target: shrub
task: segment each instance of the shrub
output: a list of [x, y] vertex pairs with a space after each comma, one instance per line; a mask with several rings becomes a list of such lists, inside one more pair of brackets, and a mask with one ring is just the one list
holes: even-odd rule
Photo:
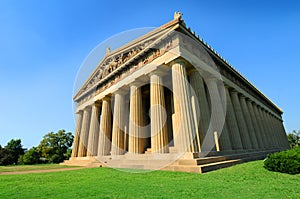
[[269, 154], [264, 162], [264, 168], [268, 169], [269, 171], [273, 171], [278, 172], [292, 174], [299, 174], [300, 172], [300, 147], [296, 147], [296, 148], [289, 150], [284, 151], [271, 154]]
[[41, 155], [38, 149], [34, 147], [29, 150], [22, 156], [22, 160], [19, 160], [20, 162], [21, 163], [29, 165], [34, 164], [39, 164], [40, 162], [40, 157]]

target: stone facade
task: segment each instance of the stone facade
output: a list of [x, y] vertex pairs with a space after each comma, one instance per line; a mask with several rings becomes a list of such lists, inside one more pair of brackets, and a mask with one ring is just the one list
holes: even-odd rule
[[[216, 52], [185, 25], [180, 13], [175, 13], [173, 20], [122, 47], [113, 51], [108, 50], [105, 56], [98, 66], [74, 97], [74, 101], [78, 103], [76, 131], [73, 150], [69, 164], [75, 164], [85, 160], [92, 160], [102, 166], [127, 167], [150, 169], [161, 169], [200, 172], [207, 171], [198, 164], [204, 160], [208, 163], [221, 162], [228, 166], [241, 160], [249, 160], [262, 158], [268, 153], [289, 148], [282, 120], [282, 111], [230, 65]], [[207, 162], [208, 157], [214, 158], [218, 161], [211, 160]], [[135, 160], [130, 165], [127, 160]]]

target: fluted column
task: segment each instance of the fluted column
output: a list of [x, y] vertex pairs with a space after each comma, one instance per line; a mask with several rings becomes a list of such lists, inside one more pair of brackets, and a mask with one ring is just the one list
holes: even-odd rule
[[232, 102], [228, 87], [225, 87], [226, 91], [227, 112], [226, 117], [226, 122], [230, 133], [229, 134], [231, 139], [232, 147], [235, 150], [239, 150], [243, 149], [243, 147], [240, 135], [236, 117]]
[[[203, 79], [199, 73], [196, 69], [193, 69], [190, 73], [189, 78], [190, 76], [190, 83], [192, 87], [194, 90], [196, 96], [195, 97], [198, 101], [199, 108], [199, 112], [196, 112], [195, 117], [196, 115], [195, 121], [197, 121], [197, 118], [201, 118], [200, 119], [196, 125], [195, 123], [195, 127], [198, 127], [198, 131], [199, 137], [198, 146], [199, 152], [201, 148], [201, 145], [206, 135], [210, 121], [210, 113], [208, 101], [207, 96], [205, 90]], [[194, 110], [197, 111], [198, 109]]]
[[112, 119], [111, 106], [111, 102], [110, 97], [106, 97], [102, 99], [102, 109], [100, 127], [99, 132], [99, 136], [98, 155], [101, 156], [108, 155], [110, 154], [111, 144], [111, 129]]
[[[216, 132], [218, 133], [219, 138], [220, 148], [222, 151], [227, 150], [232, 150], [229, 134], [225, 121], [225, 116], [226, 116], [225, 112], [226, 108], [226, 104], [224, 100], [222, 101], [218, 84], [218, 80], [214, 78], [209, 78], [205, 80], [208, 88], [209, 93], [211, 102], [211, 120], [207, 137], [208, 135], [211, 136]], [[209, 137], [210, 140], [213, 137]]]
[[259, 105], [258, 108], [258, 112], [260, 116], [262, 127], [263, 125], [264, 132], [263, 130], [263, 135], [265, 138], [266, 146], [268, 149], [272, 148], [272, 140], [271, 142], [269, 135], [269, 131], [267, 130], [269, 130], [267, 125], [266, 122], [263, 112], [263, 110]]
[[193, 152], [198, 150], [195, 144], [194, 140], [196, 131], [194, 122], [193, 117], [192, 107], [190, 102], [191, 96], [190, 92], [189, 85], [187, 78], [185, 63], [183, 60], [176, 60], [171, 63], [172, 67], [172, 78], [174, 105], [173, 125], [174, 137], [174, 145], [176, 149], [180, 152]]
[[240, 103], [239, 99], [238, 94], [236, 91], [232, 91], [231, 93], [231, 97], [232, 99], [233, 105], [235, 112], [238, 125], [241, 138], [243, 144], [243, 148], [246, 149], [250, 149], [252, 148], [249, 135], [244, 117]]
[[289, 143], [287, 139], [287, 137], [286, 132], [284, 128], [282, 119], [277, 119], [277, 123], [279, 127], [279, 131], [282, 138], [282, 145], [284, 149], [288, 149], [290, 148]]
[[270, 119], [270, 113], [269, 113], [265, 111], [264, 110], [266, 122], [269, 130], [269, 136], [272, 142], [272, 146], [273, 148], [277, 148], [278, 144], [276, 138], [276, 129], [274, 129], [274, 127], [271, 122]]
[[158, 74], [154, 73], [153, 72], [150, 76], [150, 104], [151, 116], [150, 114], [151, 120], [151, 146], [152, 152], [157, 153], [164, 153], [168, 152], [168, 140], [167, 119], [165, 102], [164, 89], [162, 79]]
[[119, 91], [118, 90], [115, 94], [113, 121], [112, 136], [112, 150], [111, 154], [114, 155], [120, 155], [124, 154], [125, 150], [125, 131], [125, 116], [126, 118], [125, 111], [125, 97], [123, 92]]
[[90, 130], [88, 142], [88, 148], [87, 155], [90, 156], [97, 156], [98, 148], [99, 134], [100, 116], [100, 104], [97, 102], [92, 105], [91, 119], [90, 128]]
[[91, 115], [91, 107], [89, 106], [90, 107], [86, 107], [83, 112], [83, 118], [81, 130], [80, 135], [80, 142], [78, 152], [78, 157], [86, 157], [87, 155], [88, 138], [89, 136], [90, 121]]
[[265, 134], [265, 131], [262, 119], [260, 114], [259, 107], [258, 105], [254, 103], [253, 106], [255, 116], [257, 119], [258, 124], [260, 131], [260, 135], [262, 139], [263, 145], [263, 149], [267, 149], [268, 147], [268, 143], [267, 138]]
[[250, 116], [250, 113], [244, 96], [241, 96], [240, 99], [241, 106], [245, 120], [247, 127], [248, 131], [252, 146], [252, 149], [258, 149], [258, 144], [256, 136], [254, 129], [254, 125]]
[[264, 144], [261, 136], [261, 131], [258, 123], [257, 118], [255, 115], [255, 114], [252, 102], [248, 99], [247, 102], [248, 107], [250, 114], [251, 119], [253, 124], [254, 129], [257, 140], [258, 146], [259, 149], [263, 149], [264, 148]]
[[83, 113], [83, 111], [80, 111], [76, 114], [78, 115], [77, 118], [76, 128], [75, 132], [74, 143], [72, 151], [72, 156], [70, 157], [78, 157], [78, 152], [80, 140], [80, 135], [82, 123]]
[[143, 122], [144, 124], [143, 118], [143, 114], [142, 97], [141, 88], [138, 83], [136, 83], [130, 86], [130, 114], [129, 119], [130, 117], [129, 126], [129, 153], [136, 154], [145, 152], [144, 151], [144, 141]]
[[273, 120], [274, 129], [276, 129], [276, 130], [275, 132], [278, 140], [279, 146], [283, 148], [284, 144], [283, 145], [284, 141], [284, 136], [282, 136], [280, 125], [280, 121], [276, 118], [274, 122]]

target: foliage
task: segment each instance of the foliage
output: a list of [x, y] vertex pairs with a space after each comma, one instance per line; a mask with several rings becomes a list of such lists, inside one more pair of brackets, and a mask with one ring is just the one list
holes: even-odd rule
[[268, 155], [267, 159], [264, 162], [264, 167], [269, 170], [283, 173], [295, 174], [299, 174], [300, 172], [300, 147], [295, 147], [293, 149], [275, 153], [274, 154]]
[[5, 148], [3, 148], [0, 144], [0, 165], [6, 166], [7, 165], [13, 164], [14, 159], [13, 158], [12, 154]]
[[1, 176], [0, 181], [0, 197], [3, 198], [68, 198], [166, 198], [299, 198], [300, 192], [299, 185], [300, 179], [300, 175], [288, 175], [276, 172], [270, 172], [263, 168], [263, 161], [255, 161], [203, 174], [173, 172], [167, 171], [159, 171], [133, 174], [115, 169], [105, 168], [93, 168], [68, 171], [38, 174], [6, 175]]
[[21, 141], [20, 139], [13, 139], [9, 141], [5, 147], [5, 148], [11, 155], [13, 159], [12, 158], [12, 163], [10, 164], [17, 164], [18, 162], [19, 157], [24, 154], [24, 150], [22, 146]]
[[68, 156], [67, 154], [68, 150], [72, 145], [74, 137], [73, 136], [71, 132], [65, 132], [65, 130], [60, 130], [56, 133], [51, 132], [45, 135], [37, 148], [41, 153], [41, 157], [45, 158], [47, 162], [52, 163], [57, 163], [62, 162], [69, 157]]
[[291, 148], [298, 147], [300, 146], [300, 129], [297, 133], [295, 130], [293, 132], [288, 134], [287, 137], [288, 137], [288, 141], [290, 145]]
[[19, 164], [24, 164], [28, 165], [37, 164], [41, 163], [40, 156], [41, 158], [41, 152], [35, 147], [32, 148], [25, 153], [24, 155], [19, 158]]

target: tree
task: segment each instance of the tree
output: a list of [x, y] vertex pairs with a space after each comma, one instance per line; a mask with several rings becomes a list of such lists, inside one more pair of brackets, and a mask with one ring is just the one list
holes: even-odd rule
[[65, 130], [60, 130], [56, 133], [50, 132], [45, 135], [37, 148], [40, 152], [41, 150], [41, 157], [44, 157], [48, 162], [53, 163], [58, 163], [63, 161], [68, 158], [67, 157], [67, 153], [68, 149], [72, 146], [74, 137], [71, 132], [65, 132]]
[[39, 150], [35, 147], [32, 148], [25, 153], [24, 155], [19, 158], [19, 162], [23, 164], [27, 164], [29, 165], [41, 163], [40, 158], [41, 158], [41, 154]]
[[11, 153], [6, 149], [4, 148], [0, 145], [0, 165], [3, 165], [4, 166], [13, 164], [13, 157]]
[[287, 135], [289, 144], [290, 144], [291, 149], [292, 148], [300, 146], [300, 129], [297, 133], [295, 130], [291, 133], [290, 133]]
[[13, 139], [9, 141], [5, 147], [5, 148], [12, 156], [13, 160], [12, 164], [17, 164], [18, 162], [19, 157], [22, 155], [24, 155], [24, 149], [22, 147], [21, 140], [19, 139]]

